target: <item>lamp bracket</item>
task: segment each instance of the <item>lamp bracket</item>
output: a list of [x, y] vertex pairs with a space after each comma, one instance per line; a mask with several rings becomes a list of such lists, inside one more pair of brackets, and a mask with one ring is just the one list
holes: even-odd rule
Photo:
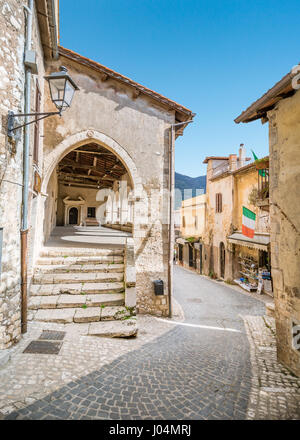
[[[35, 123], [50, 116], [59, 115], [61, 116], [61, 111], [54, 112], [34, 113], [25, 113], [15, 114], [11, 111], [9, 111], [8, 116], [8, 136], [11, 138], [15, 137], [14, 136], [14, 132], [21, 128], [22, 128], [33, 123]], [[36, 117], [35, 118], [35, 119], [25, 123], [26, 124], [19, 125], [15, 127], [15, 118], [24, 117], [30, 117], [32, 116]]]

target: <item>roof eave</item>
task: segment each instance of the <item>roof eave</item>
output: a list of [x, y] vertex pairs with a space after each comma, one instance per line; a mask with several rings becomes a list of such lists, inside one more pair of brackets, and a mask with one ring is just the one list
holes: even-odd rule
[[256, 101], [237, 117], [234, 121], [237, 124], [241, 122], [246, 123], [259, 119], [266, 117], [268, 111], [274, 108], [277, 103], [281, 100], [286, 98], [294, 94], [295, 90], [292, 86], [292, 78], [295, 76], [290, 72], [286, 75], [269, 90], [260, 98]]
[[[176, 119], [180, 122], [184, 122], [194, 118], [196, 114], [190, 110], [183, 106], [173, 101], [158, 93], [153, 91], [142, 85], [100, 64], [77, 53], [63, 47], [59, 46], [58, 50], [60, 55], [80, 64], [93, 69], [101, 73], [107, 77], [111, 77], [113, 79], [124, 83], [132, 87], [137, 91], [137, 95], [142, 94], [146, 95], [157, 101], [162, 105], [174, 110], [175, 110], [176, 114]], [[181, 133], [178, 133], [177, 136], [183, 133], [183, 131], [187, 124], [185, 124], [181, 129]]]
[[59, 4], [58, 1], [52, 0], [36, 0], [36, 8], [41, 38], [45, 59], [57, 59], [58, 55], [58, 10], [56, 10]]

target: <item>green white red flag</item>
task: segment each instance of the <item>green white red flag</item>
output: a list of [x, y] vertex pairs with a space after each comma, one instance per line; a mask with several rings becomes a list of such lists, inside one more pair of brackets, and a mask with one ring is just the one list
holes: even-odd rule
[[254, 237], [256, 214], [245, 207], [243, 207], [242, 227], [242, 234], [250, 238]]

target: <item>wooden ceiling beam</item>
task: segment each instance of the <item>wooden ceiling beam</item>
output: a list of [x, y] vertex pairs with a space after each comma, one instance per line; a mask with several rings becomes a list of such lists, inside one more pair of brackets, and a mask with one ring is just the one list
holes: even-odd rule
[[[95, 166], [81, 164], [76, 162], [69, 159], [63, 159], [63, 161], [59, 164], [59, 168], [71, 167], [74, 168], [80, 169], [91, 170], [97, 172], [99, 172], [105, 174], [115, 168], [115, 166], [114, 166], [107, 168], [100, 169], [100, 164], [98, 164], [98, 168], [94, 167]], [[124, 170], [124, 174], [126, 173], [126, 169], [124, 168], [120, 168], [120, 172]]]
[[108, 153], [96, 151], [82, 150], [76, 150], [75, 149], [76, 153], [81, 153], [88, 154], [99, 155], [106, 156], [117, 157], [112, 153]]
[[84, 188], [88, 188], [97, 190], [109, 188], [111, 187], [100, 185], [94, 185], [81, 183], [73, 182], [68, 183], [64, 181], [58, 181], [62, 184], [67, 187], [73, 187]]
[[82, 174], [77, 174], [61, 172], [59, 174], [66, 177], [79, 178], [88, 179], [98, 181], [99, 181], [103, 178], [100, 176], [90, 176]]
[[97, 186], [102, 185], [111, 186], [112, 184], [112, 183], [108, 181], [103, 181], [105, 182], [98, 180], [100, 181], [89, 180], [89, 178], [85, 179], [73, 177], [63, 176], [59, 176], [59, 181], [62, 181], [66, 183], [81, 183], [95, 185]]
[[88, 174], [72, 173], [66, 173], [65, 171], [61, 171], [60, 169], [59, 173], [65, 175], [65, 176], [76, 177], [80, 177], [84, 179], [101, 180], [110, 180], [112, 181], [119, 180], [121, 176], [118, 175], [118, 176], [111, 174], [106, 174], [105, 172], [98, 170], [94, 170], [92, 171], [97, 171], [98, 173], [102, 173], [102, 176], [93, 176]]

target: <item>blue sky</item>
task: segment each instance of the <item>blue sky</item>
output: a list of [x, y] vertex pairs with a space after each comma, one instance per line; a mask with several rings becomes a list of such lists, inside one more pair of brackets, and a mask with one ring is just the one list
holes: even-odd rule
[[284, 2], [280, 0], [88, 0], [60, 0], [60, 41], [62, 45], [103, 64], [176, 101], [198, 114], [194, 123], [187, 128], [183, 137], [176, 141], [176, 171], [194, 177], [205, 174], [207, 168], [202, 163], [207, 155], [226, 155], [237, 152], [240, 143], [244, 143], [248, 151], [252, 148], [260, 158], [268, 153], [268, 124], [262, 125], [260, 121], [237, 125], [232, 120], [277, 82], [299, 61], [299, 1]]

